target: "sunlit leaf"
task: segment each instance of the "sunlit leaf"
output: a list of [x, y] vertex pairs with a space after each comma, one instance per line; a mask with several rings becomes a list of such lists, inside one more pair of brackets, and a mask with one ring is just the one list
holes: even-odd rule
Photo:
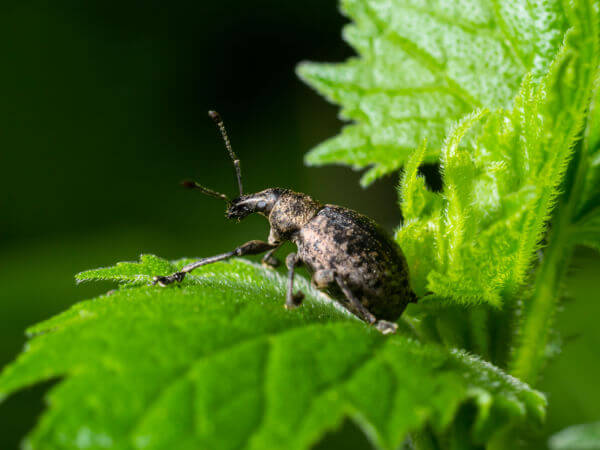
[[[459, 303], [488, 303], [499, 307], [504, 293], [515, 292], [523, 283], [535, 251], [538, 247], [574, 145], [582, 128], [598, 61], [598, 41], [596, 31], [597, 9], [587, 10], [583, 1], [581, 8], [574, 10], [572, 16], [573, 28], [568, 32], [565, 44], [552, 64], [549, 73], [539, 82], [531, 74], [525, 78], [512, 110], [496, 110], [483, 120], [482, 113], [467, 116], [452, 129], [442, 148], [441, 161], [444, 188], [441, 196], [430, 193], [418, 178], [412, 161], [401, 185], [402, 204], [406, 221], [396, 236], [407, 257], [414, 285], [420, 295], [431, 292]], [[588, 224], [588, 231], [592, 232], [593, 224]], [[589, 237], [588, 242], [598, 242]]]
[[331, 101], [341, 105], [341, 118], [355, 123], [344, 128], [340, 135], [325, 142], [308, 154], [306, 161], [311, 164], [343, 163], [358, 169], [370, 167], [362, 180], [363, 186], [399, 168], [425, 137], [429, 141], [427, 160], [436, 159], [450, 124], [477, 108], [509, 107], [525, 74], [530, 72], [535, 80], [545, 73], [559, 46], [565, 30], [565, 21], [561, 0], [540, 1], [508, 0], [492, 1], [466, 0], [342, 0], [342, 10], [352, 21], [344, 30], [344, 38], [359, 55], [341, 64], [306, 63], [300, 66], [298, 72], [303, 79]]
[[549, 446], [551, 450], [595, 450], [600, 449], [600, 422], [587, 424], [577, 425], [567, 428], [552, 436], [549, 442]]
[[70, 310], [30, 329], [31, 338], [24, 353], [0, 375], [0, 393], [4, 396], [43, 380], [59, 379], [48, 395], [48, 407], [28, 441], [33, 448], [232, 448], [307, 448], [328, 430], [337, 427], [346, 416], [357, 422], [379, 448], [396, 449], [409, 433], [428, 424], [441, 431], [451, 423], [460, 405], [470, 402], [479, 409], [471, 432], [482, 440], [493, 426], [510, 421], [541, 421], [545, 407], [545, 397], [491, 365], [460, 351], [451, 351], [421, 343], [406, 335], [385, 336], [334, 306], [326, 297], [315, 291], [301, 278], [297, 284], [308, 295], [303, 306], [291, 312], [283, 308], [285, 278], [257, 265], [240, 260], [203, 267], [178, 286], [163, 288], [148, 285], [152, 275], [169, 273], [182, 265], [146, 255], [139, 264], [127, 263], [78, 275], [79, 280], [110, 279], [126, 283], [112, 294], [78, 304]]

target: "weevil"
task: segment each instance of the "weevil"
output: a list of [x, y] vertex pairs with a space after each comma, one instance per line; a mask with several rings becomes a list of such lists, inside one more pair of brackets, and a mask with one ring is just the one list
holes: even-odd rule
[[257, 213], [267, 218], [270, 225], [268, 241], [253, 240], [245, 243], [226, 253], [201, 259], [185, 266], [179, 271], [170, 275], [154, 277], [153, 283], [164, 287], [175, 282], [181, 282], [186, 274], [199, 267], [238, 256], [264, 254], [262, 264], [276, 268], [280, 263], [274, 254], [284, 242], [290, 241], [296, 245], [298, 251], [288, 254], [285, 261], [287, 269], [287, 287], [285, 307], [289, 309], [300, 306], [304, 297], [303, 292], [293, 292], [295, 270], [303, 264], [311, 274], [313, 286], [326, 292], [352, 313], [385, 334], [397, 332], [397, 321], [409, 302], [416, 302], [417, 298], [410, 286], [408, 266], [401, 249], [375, 221], [350, 209], [330, 204], [322, 204], [308, 195], [281, 188], [271, 188], [255, 193], [243, 195], [240, 161], [233, 150], [221, 116], [216, 111], [209, 111], [209, 115], [215, 122], [221, 134], [234, 167], [239, 193], [238, 198], [230, 199], [223, 194], [191, 181], [183, 182], [184, 187], [198, 190], [204, 194], [224, 200], [226, 204], [226, 218], [240, 221], [251, 214]]

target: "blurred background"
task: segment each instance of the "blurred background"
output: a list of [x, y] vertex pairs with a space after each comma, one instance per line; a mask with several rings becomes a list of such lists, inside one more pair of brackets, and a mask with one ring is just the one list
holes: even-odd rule
[[[0, 19], [0, 99], [0, 335], [0, 367], [10, 362], [25, 345], [25, 328], [109, 287], [95, 284], [76, 286], [72, 278], [78, 271], [138, 258], [140, 253], [152, 253], [172, 259], [188, 256], [206, 256], [226, 251], [247, 240], [267, 238], [267, 223], [261, 217], [250, 217], [241, 224], [225, 221], [222, 202], [179, 188], [178, 182], [191, 177], [219, 191], [235, 194], [234, 172], [214, 125], [205, 114], [209, 108], [222, 113], [234, 147], [242, 161], [245, 189], [251, 192], [276, 185], [306, 192], [325, 202], [341, 204], [368, 214], [391, 231], [401, 219], [396, 200], [397, 176], [389, 177], [364, 191], [358, 184], [359, 174], [342, 167], [306, 168], [301, 158], [310, 148], [339, 131], [338, 109], [328, 104], [295, 77], [295, 65], [302, 60], [341, 61], [354, 53], [339, 37], [345, 19], [338, 13], [336, 0], [306, 0], [301, 2], [221, 0], [217, 2], [102, 1], [98, 0], [53, 2], [21, 0], [4, 2]], [[571, 424], [593, 421], [600, 417], [600, 357], [600, 329], [596, 325], [600, 304], [592, 301], [600, 267], [594, 254], [579, 253], [568, 286], [571, 295], [564, 312], [556, 320], [565, 351], [551, 361], [541, 388], [550, 395], [549, 422], [536, 438], [543, 449], [544, 436]], [[42, 411], [46, 385], [31, 388], [0, 403], [0, 449], [14, 449]], [[326, 436], [320, 448], [370, 448], [352, 424], [346, 423], [340, 431]]]

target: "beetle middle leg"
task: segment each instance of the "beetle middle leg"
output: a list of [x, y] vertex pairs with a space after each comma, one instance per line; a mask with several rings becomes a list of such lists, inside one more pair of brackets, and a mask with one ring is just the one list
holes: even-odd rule
[[320, 289], [325, 289], [333, 283], [335, 282], [335, 271], [331, 269], [327, 269], [323, 270], [318, 270], [314, 272], [312, 276], [311, 283], [315, 288]]
[[302, 264], [296, 253], [290, 253], [286, 258], [286, 265], [288, 269], [288, 282], [285, 307], [288, 309], [292, 309], [300, 305], [304, 299], [304, 295], [300, 290], [293, 294], [293, 285], [295, 270], [298, 266]]
[[266, 242], [257, 240], [253, 240], [243, 244], [232, 251], [218, 255], [201, 259], [185, 266], [179, 271], [167, 276], [154, 276], [152, 284], [155, 285], [157, 284], [163, 287], [174, 282], [181, 282], [184, 278], [186, 274], [199, 267], [209, 264], [228, 259], [235, 256], [253, 255], [262, 253], [272, 249], [277, 248], [278, 244], [270, 244]]
[[265, 254], [261, 260], [261, 262], [264, 266], [272, 268], [277, 268], [281, 263], [279, 259], [276, 257], [272, 255], [279, 249], [280, 245], [277, 245], [276, 247], [270, 250]]

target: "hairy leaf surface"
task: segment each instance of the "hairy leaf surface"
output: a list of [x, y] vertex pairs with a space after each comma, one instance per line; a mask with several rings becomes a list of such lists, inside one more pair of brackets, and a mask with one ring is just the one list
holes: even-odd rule
[[582, 172], [575, 175], [581, 177], [581, 195], [575, 213], [573, 229], [571, 235], [574, 243], [590, 247], [600, 252], [600, 81], [596, 79], [596, 86], [589, 110], [588, 121], [583, 140], [584, 149], [581, 153], [582, 163]]
[[370, 167], [361, 182], [365, 186], [379, 177], [400, 167], [425, 137], [429, 142], [427, 159], [436, 159], [450, 124], [479, 107], [509, 107], [524, 75], [531, 72], [535, 80], [545, 73], [559, 46], [566, 27], [561, 0], [427, 0], [342, 0], [342, 12], [354, 21], [344, 29], [343, 37], [359, 54], [345, 63], [333, 64], [307, 63], [298, 68], [299, 76], [331, 101], [342, 105], [341, 117], [354, 123], [345, 127], [340, 135], [325, 142], [309, 153], [306, 159], [309, 164], [343, 163], [358, 169]]
[[450, 424], [460, 404], [471, 401], [478, 409], [472, 436], [482, 438], [494, 427], [508, 421], [539, 420], [544, 414], [545, 397], [491, 365], [465, 353], [419, 343], [406, 335], [384, 336], [339, 309], [299, 278], [299, 286], [308, 296], [302, 307], [290, 312], [283, 308], [285, 278], [257, 265], [240, 260], [203, 267], [178, 286], [163, 288], [148, 286], [151, 276], [168, 274], [186, 262], [171, 263], [153, 256], [143, 256], [140, 263], [127, 263], [78, 275], [78, 280], [107, 279], [126, 283], [113, 293], [83, 303], [29, 330], [32, 337], [24, 353], [0, 375], [0, 393], [4, 396], [42, 380], [59, 379], [48, 395], [49, 407], [28, 440], [34, 448], [236, 448], [307, 448], [347, 415], [359, 424], [379, 448], [397, 448], [409, 431], [418, 430], [427, 423], [439, 430]]
[[[504, 293], [514, 293], [523, 283], [534, 252], [538, 247], [574, 145], [582, 128], [598, 63], [597, 4], [582, 2], [570, 12], [573, 27], [567, 34], [565, 44], [545, 77], [537, 83], [531, 74], [525, 77], [512, 110], [498, 110], [488, 114], [484, 111], [468, 115], [454, 127], [443, 145], [441, 154], [444, 188], [442, 194], [433, 194], [417, 179], [415, 170], [406, 172], [401, 188], [405, 224], [398, 231], [397, 238], [408, 259], [414, 287], [420, 295], [429, 292], [463, 303], [487, 302], [499, 306]], [[407, 167], [417, 166], [423, 152], [415, 152]], [[422, 205], [416, 211], [414, 204]]]

